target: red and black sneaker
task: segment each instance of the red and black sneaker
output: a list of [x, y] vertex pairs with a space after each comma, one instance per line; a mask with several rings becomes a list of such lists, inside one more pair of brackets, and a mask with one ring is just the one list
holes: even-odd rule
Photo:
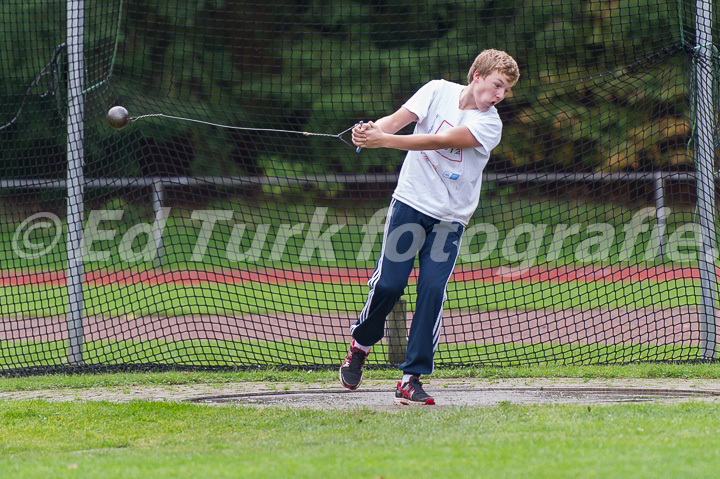
[[411, 376], [410, 380], [403, 385], [400, 381], [396, 389], [394, 403], [397, 405], [435, 405], [434, 399], [423, 390], [422, 385], [417, 376]]
[[347, 355], [340, 368], [339, 374], [340, 380], [343, 386], [351, 390], [355, 390], [361, 385], [363, 374], [363, 367], [368, 354], [360, 348], [355, 347], [355, 340], [351, 344]]

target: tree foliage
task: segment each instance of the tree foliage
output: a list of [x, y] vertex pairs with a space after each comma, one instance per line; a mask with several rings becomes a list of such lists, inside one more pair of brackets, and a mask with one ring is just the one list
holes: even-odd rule
[[[688, 60], [693, 52], [684, 45], [683, 16], [690, 12], [669, 1], [425, 0], [417, 2], [382, 0], [286, 0], [282, 2], [211, 0], [192, 2], [176, 0], [86, 0], [88, 138], [87, 165], [91, 173], [110, 169], [113, 175], [147, 173], [136, 158], [164, 148], [187, 158], [180, 174], [257, 174], [277, 172], [277, 165], [301, 163], [301, 171], [326, 172], [392, 171], [399, 165], [397, 152], [365, 153], [362, 161], [342, 144], [329, 150], [327, 138], [294, 139], [284, 136], [215, 129], [210, 134], [195, 126], [148, 120], [144, 132], [129, 132], [122, 138], [102, 124], [103, 111], [119, 101], [139, 113], [155, 111], [223, 124], [335, 133], [362, 119], [372, 120], [396, 110], [422, 83], [438, 77], [462, 83], [474, 56], [484, 48], [505, 49], [519, 61], [522, 79], [500, 110], [506, 124], [503, 144], [495, 151], [491, 169], [544, 171], [617, 171], [682, 167], [691, 163]], [[3, 44], [2, 75], [1, 124], [16, 113], [28, 86], [65, 35], [64, 1], [42, 0], [3, 5]], [[38, 145], [64, 148], [64, 93], [42, 97], [36, 90], [17, 124], [0, 131], [6, 174], [27, 174], [26, 165], [38, 156]]]

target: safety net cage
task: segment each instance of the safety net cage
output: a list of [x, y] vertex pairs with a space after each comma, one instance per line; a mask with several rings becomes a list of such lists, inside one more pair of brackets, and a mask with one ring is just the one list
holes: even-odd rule
[[[466, 86], [469, 67], [480, 52], [491, 48], [508, 52], [519, 63], [520, 79], [497, 109], [505, 127], [485, 169], [479, 205], [464, 233], [458, 258], [447, 288], [435, 361], [437, 367], [712, 360], [717, 356], [716, 172], [718, 73], [716, 2], [659, 0], [518, 0], [508, 1], [390, 0], [202, 0], [4, 0], [0, 6], [0, 259], [0, 374], [106, 368], [252, 368], [336, 368], [346, 355], [351, 328], [368, 299], [368, 283], [380, 253], [386, 214], [406, 152], [393, 149], [355, 149], [350, 128], [395, 112], [426, 82], [442, 79]], [[417, 298], [417, 272], [412, 273], [403, 295], [386, 320], [386, 334], [367, 361], [372, 368], [401, 364]], [[413, 123], [397, 134], [412, 134]]]

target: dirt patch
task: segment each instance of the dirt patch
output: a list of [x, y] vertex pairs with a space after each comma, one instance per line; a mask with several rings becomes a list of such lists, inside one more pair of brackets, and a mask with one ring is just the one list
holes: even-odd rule
[[[199, 404], [244, 407], [288, 407], [330, 409], [368, 408], [383, 410], [400, 410], [393, 403], [394, 381], [369, 380], [365, 382], [360, 390], [352, 392], [331, 383], [276, 383], [244, 382], [225, 384], [199, 384], [164, 386], [148, 386], [0, 392], [0, 400], [93, 401], [126, 402], [135, 400], [189, 402]], [[502, 403], [523, 404], [583, 404], [594, 405], [636, 402], [673, 402], [693, 400], [720, 401], [720, 381], [702, 380], [642, 380], [638, 379], [585, 381], [568, 379], [519, 379], [507, 380], [429, 379], [426, 383], [426, 390], [433, 395], [439, 407], [469, 406], [474, 407], [491, 407]]]

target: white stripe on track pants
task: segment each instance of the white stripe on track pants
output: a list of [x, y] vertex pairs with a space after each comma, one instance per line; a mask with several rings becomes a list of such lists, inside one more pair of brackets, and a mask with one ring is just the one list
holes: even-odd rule
[[374, 271], [368, 283], [370, 289], [366, 303], [357, 320], [351, 327], [352, 337], [362, 345], [371, 346], [381, 340], [384, 335], [386, 317], [403, 294], [416, 258], [418, 263], [417, 299], [409, 335], [405, 362], [400, 367], [404, 373], [419, 375], [432, 373], [434, 366], [433, 358], [439, 340], [447, 283], [454, 268], [459, 251], [464, 227], [458, 222], [444, 222], [428, 216], [393, 198], [387, 215], [381, 252]]

